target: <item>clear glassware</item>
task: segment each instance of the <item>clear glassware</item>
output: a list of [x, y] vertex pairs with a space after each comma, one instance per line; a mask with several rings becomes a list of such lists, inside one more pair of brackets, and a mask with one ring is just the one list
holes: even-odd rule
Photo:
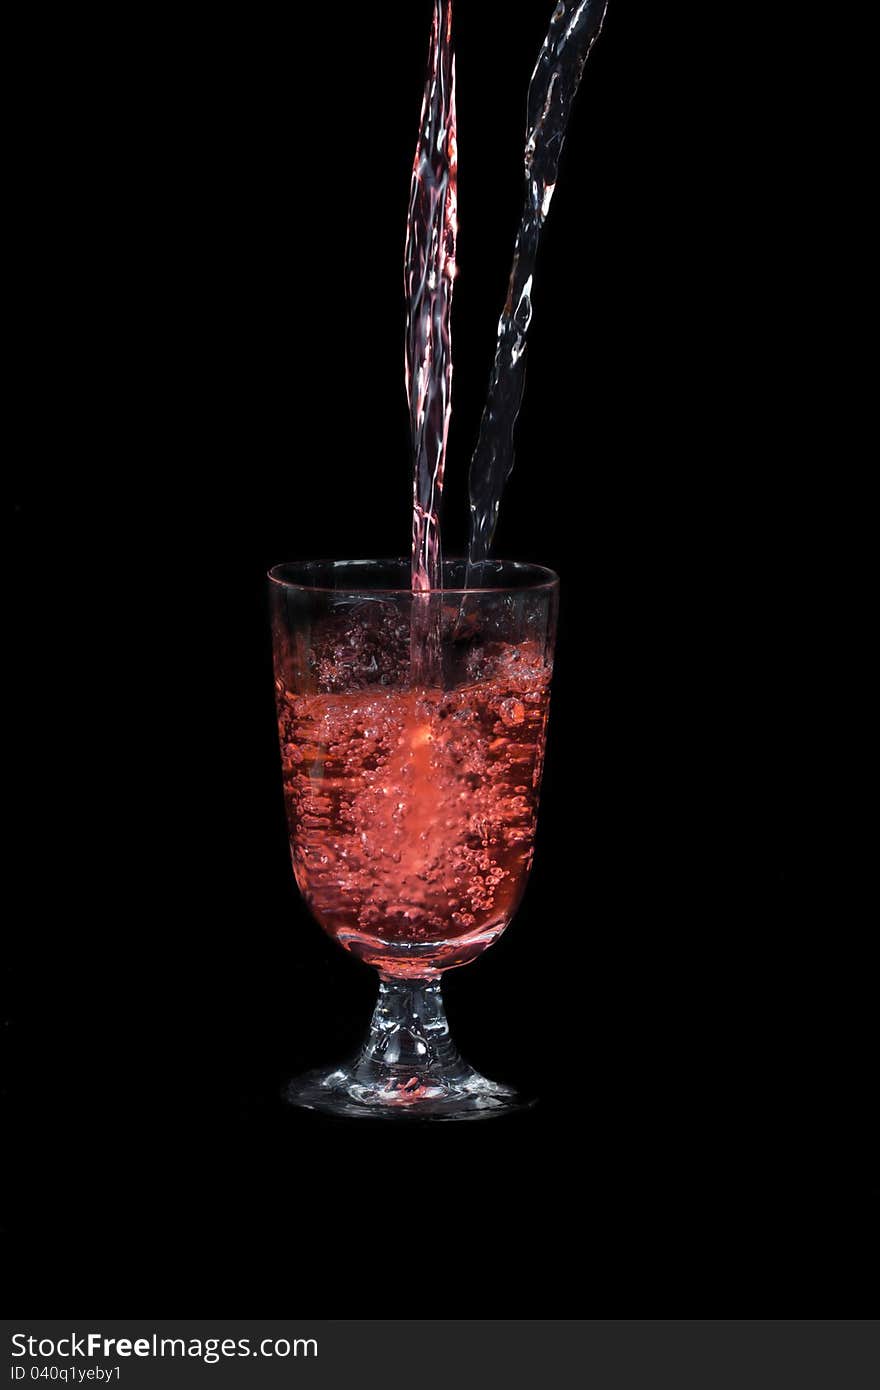
[[345, 1064], [295, 1078], [286, 1094], [294, 1104], [345, 1115], [476, 1118], [521, 1105], [512, 1088], [485, 1078], [461, 1059], [451, 1039], [440, 990], [441, 973], [474, 960], [504, 932], [520, 902], [531, 865], [546, 732], [558, 599], [558, 577], [546, 568], [511, 562], [486, 560], [465, 590], [465, 561], [443, 561], [443, 590], [413, 595], [408, 560], [303, 562], [278, 565], [269, 572], [278, 718], [291, 853], [296, 881], [315, 918], [331, 938], [379, 971], [379, 997], [361, 1054]]

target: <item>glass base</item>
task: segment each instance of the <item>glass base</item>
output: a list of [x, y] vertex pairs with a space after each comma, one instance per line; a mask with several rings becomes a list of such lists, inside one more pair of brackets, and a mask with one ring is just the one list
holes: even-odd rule
[[534, 1102], [502, 1083], [490, 1080], [471, 1068], [460, 1074], [443, 1077], [377, 1073], [359, 1059], [330, 1071], [317, 1069], [292, 1080], [284, 1091], [285, 1100], [296, 1106], [344, 1117], [447, 1120], [482, 1119], [531, 1108]]
[[293, 1079], [283, 1094], [288, 1102], [297, 1106], [344, 1117], [449, 1120], [481, 1119], [531, 1108], [533, 1101], [505, 1084], [487, 1079], [461, 1059], [450, 1038], [438, 980], [408, 980], [383, 978], [368, 1037], [358, 1057], [331, 1070], [319, 1069]]

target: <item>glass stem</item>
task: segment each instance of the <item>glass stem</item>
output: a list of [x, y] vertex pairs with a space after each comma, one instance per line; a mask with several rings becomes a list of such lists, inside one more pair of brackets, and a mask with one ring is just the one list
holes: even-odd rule
[[462, 1064], [451, 1038], [441, 993], [440, 981], [436, 978], [406, 979], [382, 977], [368, 1037], [362, 1050], [360, 1064], [391, 1074], [399, 1087], [405, 1087], [411, 1081], [414, 1086], [427, 1077], [435, 1078], [460, 1071]]

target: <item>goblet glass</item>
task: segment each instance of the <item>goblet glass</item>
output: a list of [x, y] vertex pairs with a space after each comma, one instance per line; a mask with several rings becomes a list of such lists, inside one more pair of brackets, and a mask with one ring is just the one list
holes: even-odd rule
[[474, 960], [505, 931], [521, 899], [531, 865], [544, 751], [558, 599], [558, 578], [547, 568], [488, 560], [467, 576], [464, 560], [443, 562], [443, 589], [413, 594], [408, 560], [282, 563], [269, 572], [278, 719], [291, 854], [296, 881], [313, 915], [331, 938], [379, 971], [379, 996], [366, 1042], [356, 1059], [294, 1079], [286, 1095], [294, 1104], [344, 1115], [476, 1118], [519, 1106], [514, 1090], [484, 1077], [461, 1059], [451, 1039], [439, 987], [442, 972]]

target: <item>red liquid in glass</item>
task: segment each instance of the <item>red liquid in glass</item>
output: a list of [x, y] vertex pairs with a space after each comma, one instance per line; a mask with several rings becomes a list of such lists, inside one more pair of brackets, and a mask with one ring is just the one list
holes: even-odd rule
[[390, 975], [423, 975], [474, 959], [505, 928], [519, 903], [531, 865], [548, 705], [550, 671], [536, 642], [505, 645], [492, 659], [490, 675], [450, 691], [389, 689], [377, 684], [346, 693], [296, 694], [279, 685], [278, 702], [285, 791], [294, 871], [301, 891], [321, 925], [345, 947]]

